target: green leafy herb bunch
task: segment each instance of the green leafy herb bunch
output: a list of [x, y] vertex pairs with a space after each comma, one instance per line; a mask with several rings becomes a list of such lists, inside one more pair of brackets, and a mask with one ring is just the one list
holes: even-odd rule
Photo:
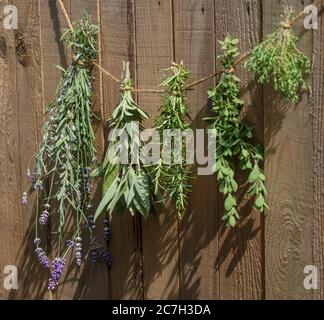
[[138, 213], [147, 218], [150, 212], [154, 212], [154, 204], [153, 183], [147, 169], [142, 163], [140, 156], [140, 150], [143, 145], [140, 138], [141, 131], [143, 130], [143, 121], [148, 119], [148, 115], [137, 105], [132, 96], [132, 81], [130, 77], [129, 67], [129, 63], [124, 64], [124, 70], [121, 101], [114, 111], [109, 121], [110, 135], [108, 149], [104, 160], [101, 166], [93, 172], [93, 176], [104, 176], [103, 195], [102, 200], [95, 214], [95, 220], [105, 211], [108, 211], [111, 216], [114, 213], [122, 213], [127, 209], [133, 215]]
[[172, 74], [164, 80], [161, 86], [166, 88], [167, 94], [164, 98], [163, 104], [161, 108], [161, 112], [155, 123], [155, 128], [158, 131], [162, 142], [161, 147], [161, 152], [164, 148], [168, 148], [173, 151], [173, 159], [168, 163], [161, 158], [160, 163], [154, 168], [155, 184], [155, 192], [161, 194], [164, 200], [168, 199], [172, 201], [174, 205], [179, 218], [182, 218], [186, 207], [188, 193], [191, 189], [190, 182], [191, 177], [190, 170], [185, 158], [186, 152], [185, 144], [181, 141], [180, 148], [176, 147], [172, 139], [170, 132], [177, 132], [181, 134], [190, 127], [186, 121], [188, 117], [188, 108], [185, 93], [185, 86], [190, 73], [183, 67], [183, 63], [179, 64], [173, 63], [171, 67], [165, 71], [171, 71]]
[[283, 20], [275, 31], [266, 37], [264, 41], [253, 49], [251, 56], [247, 60], [245, 65], [248, 70], [252, 71], [256, 79], [261, 83], [268, 83], [273, 79], [275, 90], [279, 92], [286, 98], [294, 102], [298, 102], [299, 98], [299, 92], [302, 90], [307, 90], [309, 87], [305, 79], [311, 72], [311, 64], [310, 59], [297, 48], [298, 37], [292, 28], [293, 22], [296, 16], [291, 8], [286, 7]]
[[225, 211], [223, 218], [232, 227], [236, 226], [239, 219], [239, 214], [237, 210], [237, 199], [236, 195], [239, 187], [235, 177], [238, 169], [235, 164], [239, 159], [241, 169], [251, 171], [248, 180], [250, 184], [249, 195], [256, 195], [255, 206], [261, 212], [266, 208], [265, 197], [266, 193], [265, 186], [265, 177], [259, 163], [263, 160], [262, 149], [260, 146], [255, 146], [248, 142], [252, 137], [252, 128], [240, 121], [240, 113], [244, 103], [239, 97], [240, 91], [240, 79], [234, 75], [234, 69], [235, 59], [239, 54], [237, 46], [239, 41], [229, 36], [225, 40], [219, 42], [223, 53], [218, 58], [224, 69], [224, 71], [217, 86], [209, 90], [208, 95], [212, 102], [212, 111], [216, 115], [205, 119], [208, 123], [210, 129], [214, 130], [217, 139], [216, 156], [216, 173], [220, 192], [224, 195], [225, 201], [224, 205]]

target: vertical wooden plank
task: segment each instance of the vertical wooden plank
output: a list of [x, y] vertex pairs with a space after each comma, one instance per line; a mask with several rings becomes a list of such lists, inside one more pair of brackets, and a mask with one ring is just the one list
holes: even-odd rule
[[[224, 211], [223, 200], [219, 195], [218, 215], [219, 219], [219, 248], [215, 264], [216, 269], [220, 271], [220, 299], [226, 300], [239, 299], [261, 299], [263, 295], [262, 269], [263, 265], [262, 233], [263, 231], [262, 216], [252, 208], [252, 204], [245, 198], [246, 188], [241, 187], [239, 191], [239, 213], [241, 217], [238, 227], [231, 229], [227, 228], [225, 223], [220, 220]], [[215, 0], [216, 33], [217, 39], [223, 39], [228, 35], [232, 35], [240, 40], [239, 47], [242, 53], [246, 52], [259, 42], [261, 35], [261, 11], [260, 0], [242, 0], [231, 2], [220, 0]], [[261, 92], [251, 77], [240, 64], [236, 71], [241, 80], [242, 98], [246, 103], [242, 115], [243, 120], [254, 126], [255, 143], [263, 143], [263, 121], [262, 98]], [[240, 187], [246, 181], [247, 177], [245, 173], [238, 173]], [[220, 47], [217, 42], [216, 47], [217, 55], [221, 53]]]
[[314, 264], [318, 269], [319, 278], [318, 289], [314, 293], [314, 298], [322, 300], [324, 299], [324, 277], [323, 273], [324, 267], [324, 260], [323, 256], [324, 248], [324, 238], [323, 234], [324, 226], [324, 216], [323, 212], [324, 202], [323, 192], [324, 186], [324, 158], [323, 147], [324, 143], [323, 139], [324, 127], [324, 115], [323, 111], [324, 107], [324, 94], [323, 90], [324, 86], [324, 61], [323, 57], [324, 53], [324, 23], [323, 14], [321, 14], [319, 18], [319, 29], [314, 31], [314, 65], [313, 88], [313, 103], [312, 108], [314, 151], [314, 199], [315, 207], [313, 221], [314, 232], [313, 235], [313, 254]]
[[[313, 186], [312, 129], [311, 108], [306, 94], [296, 106], [288, 104], [284, 101], [277, 98], [278, 94], [273, 92], [272, 86], [267, 86], [264, 90], [265, 124], [266, 167], [269, 210], [266, 217], [265, 234], [266, 299], [312, 299], [312, 292], [305, 290], [303, 285], [304, 277], [303, 271], [306, 265], [313, 265], [312, 249], [313, 225]], [[275, 29], [283, 9], [284, 1], [277, 2], [267, 0], [263, 2], [263, 20], [264, 36]], [[304, 32], [299, 45], [304, 52], [311, 53], [312, 47], [312, 32]], [[287, 1], [298, 13], [309, 1]], [[300, 24], [299, 33], [303, 30], [301, 22]]]
[[[170, 210], [161, 210], [156, 218], [151, 217], [147, 220], [142, 219], [143, 251], [144, 299], [179, 299], [179, 276], [178, 271], [179, 267], [178, 236], [178, 224], [176, 214]], [[143, 0], [135, 1], [136, 5], [136, 36], [137, 70], [138, 83], [141, 88], [151, 88], [159, 84], [163, 75], [161, 69], [168, 68], [172, 59], [172, 6], [171, 8], [172, 1], [166, 0], [161, 1]], [[156, 117], [159, 113], [159, 109], [162, 103], [162, 99], [159, 95], [149, 94], [140, 94], [138, 97], [139, 104], [148, 112], [151, 117]], [[149, 121], [148, 126], [152, 127], [153, 121]]]
[[[44, 103], [42, 113], [42, 118], [39, 127], [43, 126], [44, 120], [43, 116], [47, 109], [49, 104], [55, 96], [61, 76], [61, 71], [55, 67], [59, 65], [63, 67], [67, 67], [71, 60], [69, 51], [60, 40], [62, 34], [62, 30], [68, 27], [58, 1], [39, 0], [41, 27], [41, 41], [42, 51], [41, 55], [42, 63], [42, 77], [43, 97]], [[51, 258], [53, 258], [53, 254], [52, 250], [53, 246], [52, 238], [50, 234], [48, 234], [48, 239], [49, 247], [48, 251]], [[65, 0], [64, 3], [70, 15], [70, 0]], [[49, 232], [50, 228], [55, 222], [52, 218], [50, 224], [46, 232]], [[56, 299], [59, 297], [55, 294], [50, 296], [51, 299]], [[45, 282], [46, 284], [49, 277], [48, 273]]]
[[[64, 45], [60, 40], [63, 29], [67, 28], [67, 24], [64, 17], [59, 4], [58, 1], [39, 0], [40, 4], [41, 31], [43, 71], [43, 84], [44, 106], [44, 112], [55, 95], [61, 76], [61, 71], [55, 67], [60, 64], [62, 67], [66, 67], [70, 61], [70, 54]], [[70, 14], [70, 0], [65, 0], [64, 2]]]
[[[89, 255], [85, 256], [83, 267], [79, 268], [75, 263], [74, 254], [71, 254], [70, 259], [65, 278], [62, 280], [62, 284], [59, 288], [57, 298], [60, 299], [108, 299], [108, 271], [106, 265], [101, 262], [94, 266]], [[84, 14], [89, 14], [94, 22], [98, 20], [97, 14], [100, 7], [100, 1], [72, 0], [66, 4], [70, 12], [71, 21], [79, 20]], [[100, 119], [102, 118], [101, 109], [101, 85], [100, 76], [96, 68], [93, 70], [95, 79], [94, 84], [94, 88], [95, 92], [93, 110], [97, 117]], [[103, 150], [103, 139], [102, 124], [101, 120], [94, 119], [93, 124], [96, 138], [95, 145], [99, 160], [102, 156]], [[93, 207], [97, 207], [100, 195], [100, 191], [97, 185], [94, 186]], [[84, 252], [88, 252], [88, 242], [86, 238], [89, 234], [85, 231], [83, 244], [84, 248]], [[102, 239], [102, 228], [99, 227], [97, 231], [100, 239]], [[100, 43], [99, 50], [100, 52]]]
[[[19, 141], [17, 158], [20, 162], [19, 181], [16, 181], [16, 188], [15, 195], [18, 191], [28, 191], [30, 187], [26, 175], [29, 161], [32, 157], [39, 140], [38, 127], [39, 116], [42, 112], [43, 106], [42, 83], [42, 71], [40, 29], [39, 6], [38, 1], [29, 0], [24, 2], [18, 1], [12, 1], [12, 4], [16, 6], [19, 14], [18, 19], [18, 30], [15, 30], [14, 35], [16, 53], [15, 57], [16, 61], [16, 69], [12, 69], [11, 72], [15, 72], [16, 80], [16, 102], [17, 100], [16, 120], [18, 124], [18, 136]], [[46, 275], [33, 253], [34, 249], [33, 241], [35, 237], [34, 226], [34, 212], [33, 207], [35, 198], [30, 196], [28, 206], [24, 207], [20, 210], [16, 208], [12, 215], [20, 215], [20, 240], [15, 243], [16, 249], [16, 264], [18, 268], [19, 276], [19, 290], [10, 294], [10, 299], [41, 299], [45, 298], [47, 293], [46, 286]], [[10, 237], [6, 240], [12, 242]], [[11, 208], [12, 204], [11, 202], [8, 207]]]
[[[14, 31], [1, 28], [0, 31], [0, 120], [0, 173], [2, 178], [0, 185], [1, 202], [0, 203], [0, 270], [1, 274], [0, 279], [0, 300], [8, 299], [11, 293], [4, 288], [3, 283], [4, 275], [2, 273], [6, 265], [16, 265], [16, 256], [22, 239], [21, 226], [21, 197], [20, 174], [18, 118], [17, 114], [16, 79], [16, 59], [15, 54]], [[7, 5], [9, 1], [2, 1], [0, 5]], [[7, 238], [10, 233], [11, 239]]]
[[[142, 282], [142, 260], [141, 247], [140, 226], [138, 220], [131, 217], [127, 212], [122, 215], [116, 214], [111, 220], [112, 238], [110, 245], [110, 249], [113, 259], [113, 265], [109, 274], [110, 293], [109, 295], [110, 299], [142, 299], [143, 295]], [[122, 72], [122, 60], [129, 61], [132, 74], [135, 75], [135, 31], [134, 27], [135, 21], [133, 0], [102, 0], [101, 12], [102, 26], [102, 50], [103, 54], [102, 59], [103, 66], [112, 72], [118, 79]], [[105, 124], [120, 99], [119, 85], [110, 79], [104, 76], [103, 83], [104, 111]], [[104, 138], [108, 137], [107, 131]]]
[[[215, 177], [211, 176], [195, 176], [192, 181], [193, 189], [189, 199], [188, 208], [183, 220], [180, 224], [180, 233], [181, 237], [180, 248], [180, 291], [182, 299], [219, 299], [219, 274], [215, 267], [215, 259], [218, 249], [218, 241], [217, 232], [219, 228], [218, 223], [216, 194], [217, 188]], [[191, 71], [191, 79], [198, 79], [215, 72], [214, 1], [206, 0], [197, 1], [191, 0], [174, 1], [174, 11], [175, 55], [177, 63], [183, 59], [185, 67]], [[202, 120], [208, 113], [208, 106], [207, 92], [214, 82], [213, 79], [200, 85], [187, 95], [190, 113], [192, 120], [191, 129], [205, 129], [207, 124]], [[192, 173], [196, 174], [196, 170]]]

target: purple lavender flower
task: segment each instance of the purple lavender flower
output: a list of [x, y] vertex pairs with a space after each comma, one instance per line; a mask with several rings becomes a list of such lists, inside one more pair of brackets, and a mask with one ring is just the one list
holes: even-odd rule
[[34, 244], [37, 246], [39, 246], [41, 242], [42, 241], [38, 238], [35, 238], [34, 240]]
[[94, 216], [95, 215], [89, 215], [88, 218], [88, 224], [89, 228], [94, 229], [95, 229]]
[[35, 171], [32, 175], [29, 169], [27, 172], [27, 176], [29, 180], [31, 185], [32, 185], [32, 189], [35, 189], [36, 179], [36, 175]]
[[87, 191], [90, 195], [91, 194], [93, 190], [93, 186], [90, 181], [90, 178], [91, 168], [89, 167], [85, 168], [84, 167], [83, 174], [83, 182], [85, 185], [87, 189]]
[[22, 195], [22, 205], [27, 205], [28, 203], [28, 197], [26, 192], [25, 191]]
[[35, 188], [36, 191], [37, 189], [40, 190], [44, 190], [44, 186], [42, 181], [37, 181], [34, 188]]
[[67, 240], [66, 244], [68, 248], [74, 247], [75, 244], [73, 240]]
[[91, 239], [90, 244], [90, 253], [92, 260], [93, 264], [96, 264], [98, 260], [99, 256], [98, 244], [96, 240], [96, 239], [92, 238], [94, 239]]
[[38, 259], [41, 265], [45, 268], [49, 268], [50, 265], [49, 262], [48, 258], [45, 252], [42, 248], [38, 247], [35, 251]]
[[76, 255], [76, 262], [78, 266], [81, 266], [82, 262], [82, 245], [81, 241], [83, 240], [79, 237], [78, 238], [77, 236], [75, 245]]
[[106, 218], [104, 220], [104, 238], [106, 241], [110, 241], [111, 237], [111, 232], [109, 220], [110, 219]]
[[40, 214], [39, 221], [40, 225], [46, 225], [48, 221], [49, 216], [49, 212], [45, 210], [44, 210], [41, 215]]
[[66, 259], [64, 258], [55, 258], [52, 263], [52, 270], [51, 275], [49, 280], [48, 289], [52, 291], [56, 289], [62, 276], [66, 262]]
[[108, 268], [110, 268], [112, 264], [112, 257], [101, 245], [99, 249], [99, 254], [100, 256], [105, 262]]
[[90, 194], [92, 194], [93, 190], [93, 186], [89, 181], [86, 186], [87, 188], [87, 192]]

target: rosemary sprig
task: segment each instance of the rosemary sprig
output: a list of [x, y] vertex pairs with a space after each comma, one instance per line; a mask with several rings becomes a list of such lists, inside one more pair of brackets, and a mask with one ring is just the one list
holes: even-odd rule
[[109, 126], [111, 130], [109, 141], [110, 143], [104, 160], [101, 166], [93, 172], [93, 176], [104, 176], [103, 197], [95, 215], [95, 220], [103, 213], [105, 209], [112, 215], [114, 213], [121, 213], [127, 208], [132, 215], [139, 213], [145, 217], [154, 211], [154, 197], [151, 191], [153, 184], [149, 173], [139, 157], [139, 151], [142, 146], [140, 138], [140, 134], [143, 128], [142, 122], [149, 117], [133, 100], [131, 91], [132, 83], [129, 70], [129, 63], [124, 64], [123, 89], [121, 101], [114, 111], [109, 121]]
[[265, 196], [266, 192], [264, 183], [265, 177], [259, 164], [263, 159], [262, 150], [261, 146], [255, 146], [248, 142], [252, 137], [252, 128], [246, 124], [241, 123], [239, 118], [244, 102], [238, 98], [240, 91], [240, 79], [233, 74], [233, 66], [235, 59], [239, 54], [237, 46], [238, 40], [231, 37], [226, 37], [224, 41], [220, 41], [221, 48], [223, 52], [221, 56], [218, 57], [225, 71], [222, 76], [218, 85], [208, 91], [208, 95], [212, 102], [212, 111], [216, 116], [204, 119], [209, 123], [209, 128], [215, 130], [217, 140], [216, 155], [216, 167], [217, 179], [219, 183], [219, 189], [225, 198], [224, 208], [225, 212], [223, 219], [227, 221], [230, 226], [234, 227], [237, 223], [239, 219], [239, 214], [237, 211], [237, 201], [236, 194], [239, 187], [235, 178], [236, 170], [235, 163], [236, 159], [240, 159], [240, 167], [244, 170], [250, 170], [249, 182], [251, 186], [248, 193], [256, 196], [255, 207], [262, 212], [266, 206], [265, 201]]
[[[40, 247], [41, 240], [38, 225], [45, 225], [50, 216], [57, 217], [58, 225], [54, 233], [57, 239], [57, 251], [54, 255], [53, 267], [49, 287], [52, 291], [57, 285], [65, 264], [65, 257], [71, 248], [75, 246], [77, 264], [80, 265], [82, 256], [81, 237], [82, 228], [87, 226], [92, 239], [94, 237], [93, 229], [90, 225], [88, 214], [91, 207], [91, 202], [92, 185], [90, 179], [91, 167], [96, 159], [96, 151], [94, 147], [94, 134], [91, 122], [93, 117], [92, 104], [92, 97], [93, 93], [92, 86], [93, 77], [90, 62], [96, 58], [96, 38], [98, 30], [97, 26], [92, 23], [89, 17], [85, 16], [74, 24], [73, 30], [67, 30], [62, 37], [62, 41], [70, 47], [75, 57], [75, 61], [66, 69], [59, 67], [62, 72], [62, 78], [55, 97], [49, 106], [42, 132], [42, 140], [36, 156], [34, 173], [29, 173], [33, 188], [37, 194], [37, 208], [43, 207], [42, 213], [36, 212], [36, 251], [41, 262], [48, 267], [50, 263], [43, 263], [47, 259], [45, 252]], [[66, 222], [68, 217], [72, 224]], [[69, 240], [67, 247], [64, 243]]]
[[155, 127], [158, 131], [163, 142], [161, 146], [161, 152], [164, 148], [168, 148], [173, 151], [173, 158], [170, 163], [166, 163], [161, 159], [160, 163], [154, 168], [155, 184], [155, 192], [161, 194], [166, 199], [170, 199], [174, 205], [179, 218], [182, 218], [186, 207], [188, 193], [191, 189], [190, 182], [190, 171], [185, 159], [186, 151], [184, 142], [180, 149], [176, 148], [168, 132], [176, 132], [177, 130], [183, 133], [189, 127], [185, 120], [188, 118], [188, 109], [184, 92], [185, 86], [190, 73], [183, 67], [183, 63], [179, 64], [174, 64], [166, 71], [171, 71], [172, 75], [163, 81], [161, 85], [166, 88], [167, 94], [164, 99], [160, 115], [155, 122]]
[[251, 55], [246, 62], [245, 65], [248, 70], [252, 71], [256, 79], [261, 83], [268, 83], [273, 79], [275, 90], [280, 92], [286, 98], [294, 102], [298, 102], [299, 98], [299, 92], [302, 90], [307, 90], [309, 86], [304, 78], [311, 73], [311, 64], [310, 59], [297, 48], [297, 44], [299, 38], [292, 29], [292, 25], [296, 15], [290, 7], [285, 7], [284, 19], [273, 33], [267, 36], [263, 42], [254, 48]]

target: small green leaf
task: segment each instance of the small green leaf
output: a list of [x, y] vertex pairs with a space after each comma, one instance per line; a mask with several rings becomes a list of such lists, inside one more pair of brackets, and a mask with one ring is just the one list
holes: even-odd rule
[[231, 227], [235, 227], [237, 223], [235, 217], [234, 216], [230, 216], [228, 222]]
[[257, 181], [259, 177], [260, 173], [259, 165], [255, 164], [254, 168], [250, 174], [248, 179], [249, 183], [253, 183]]
[[97, 219], [107, 206], [113, 198], [116, 192], [118, 187], [118, 183], [119, 179], [117, 177], [116, 179], [110, 187], [106, 192], [103, 197], [103, 198], [100, 203], [95, 214], [94, 220], [96, 221]]
[[255, 202], [255, 204], [257, 208], [263, 208], [265, 203], [265, 200], [262, 194], [260, 194], [257, 198]]
[[109, 166], [105, 174], [103, 186], [103, 193], [104, 195], [111, 186], [116, 179], [119, 174], [119, 170], [120, 166], [118, 165], [112, 165], [110, 166]]
[[232, 194], [229, 194], [226, 199], [225, 202], [224, 206], [226, 211], [230, 211], [235, 205], [236, 207], [236, 199], [234, 198]]

